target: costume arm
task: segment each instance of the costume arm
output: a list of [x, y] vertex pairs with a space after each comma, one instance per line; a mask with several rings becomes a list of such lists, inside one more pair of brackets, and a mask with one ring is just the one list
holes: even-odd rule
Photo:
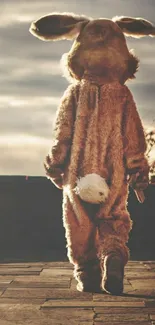
[[52, 181], [57, 187], [62, 188], [62, 179], [64, 171], [65, 163], [67, 159], [67, 155], [71, 146], [72, 140], [73, 130], [75, 115], [75, 96], [74, 94], [75, 90], [75, 86], [71, 85], [67, 89], [62, 97], [60, 105], [57, 111], [54, 129], [53, 144], [49, 154], [46, 158], [45, 165], [46, 174]]
[[139, 184], [144, 182], [147, 177], [147, 183], [148, 181], [148, 177], [149, 167], [147, 159], [145, 155], [147, 147], [145, 137], [144, 131], [141, 120], [138, 113], [136, 106], [131, 93], [127, 87], [126, 86], [127, 92], [127, 98], [125, 110], [124, 115], [123, 127], [124, 143], [124, 155], [127, 174], [132, 175], [137, 175], [136, 181], [137, 183], [139, 179]]

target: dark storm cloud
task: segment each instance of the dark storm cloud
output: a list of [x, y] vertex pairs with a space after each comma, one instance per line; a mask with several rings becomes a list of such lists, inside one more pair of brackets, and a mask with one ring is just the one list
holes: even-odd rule
[[[61, 1], [41, 0], [19, 0], [0, 0], [1, 9], [0, 26], [1, 30], [0, 37], [0, 109], [1, 116], [0, 123], [0, 131], [1, 133], [0, 142], [1, 168], [0, 173], [5, 174], [18, 174], [43, 175], [42, 161], [47, 153], [51, 144], [53, 123], [55, 112], [61, 97], [69, 82], [62, 77], [62, 71], [59, 62], [63, 53], [68, 52], [71, 46], [72, 42], [68, 41], [54, 42], [43, 42], [32, 36], [29, 32], [30, 23], [41, 16], [54, 11], [61, 12], [67, 11], [85, 15], [96, 18], [101, 17], [111, 18], [117, 15], [122, 15], [138, 17], [142, 17], [155, 23], [155, 1], [153, 0], [86, 0], [74, 0], [65, 2]], [[146, 37], [142, 39], [134, 39], [127, 37], [128, 48], [134, 48], [136, 54], [140, 59], [140, 65], [136, 79], [128, 84], [133, 93], [139, 112], [146, 126], [153, 126], [155, 115], [155, 38]]]

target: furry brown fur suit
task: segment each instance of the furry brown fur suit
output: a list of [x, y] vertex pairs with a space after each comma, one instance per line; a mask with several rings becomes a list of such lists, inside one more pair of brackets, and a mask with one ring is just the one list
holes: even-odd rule
[[[50, 166], [61, 168], [63, 175], [61, 185], [58, 179], [58, 186], [62, 186], [64, 194], [63, 207], [64, 225], [66, 229], [66, 236], [68, 243], [68, 255], [71, 262], [75, 264], [82, 263], [96, 256], [96, 246], [106, 254], [113, 250], [119, 250], [123, 257], [125, 264], [128, 259], [128, 250], [125, 244], [128, 240], [128, 236], [132, 223], [127, 208], [128, 184], [126, 179], [127, 171], [139, 167], [143, 168], [147, 167], [147, 162], [144, 154], [146, 149], [145, 139], [141, 122], [132, 96], [128, 88], [118, 82], [103, 84], [98, 85], [96, 81], [83, 78], [81, 82], [70, 86], [64, 96], [57, 115], [55, 134], [55, 143], [52, 148], [50, 155]], [[95, 215], [91, 216], [91, 208], [89, 214], [87, 205], [78, 197], [74, 191], [77, 179], [93, 172], [97, 173], [105, 178], [110, 188], [110, 193], [106, 202], [96, 206]], [[97, 232], [94, 236], [94, 243], [92, 243], [93, 238], [90, 234], [95, 231]], [[96, 226], [96, 220], [101, 219], [97, 228]], [[57, 178], [52, 180], [57, 184]], [[99, 239], [102, 243], [102, 245], [98, 243]], [[51, 177], [50, 170], [48, 175]], [[64, 169], [64, 160], [66, 160]]]
[[[138, 37], [146, 35], [155, 35], [155, 29], [150, 22], [128, 17], [117, 17], [112, 20], [101, 19], [93, 20], [86, 17], [69, 14], [51, 14], [40, 19], [32, 24], [31, 31], [33, 35], [45, 40], [51, 40], [77, 37], [67, 57], [67, 64], [70, 75], [75, 81], [67, 89], [61, 101], [56, 117], [53, 146], [46, 160], [45, 166], [48, 177], [54, 182], [56, 186], [63, 189], [63, 219], [66, 235], [69, 261], [75, 265], [75, 273], [82, 272], [82, 266], [95, 263], [99, 258], [103, 260], [109, 253], [114, 252], [120, 255], [124, 265], [128, 262], [129, 252], [126, 245], [132, 225], [129, 213], [127, 209], [127, 202], [129, 186], [127, 176], [139, 172], [147, 177], [148, 173], [148, 163], [145, 156], [146, 146], [144, 130], [131, 93], [128, 87], [124, 84], [127, 79], [134, 78], [134, 74], [137, 70], [138, 60], [127, 48], [123, 32], [129, 35]], [[109, 188], [108, 198], [103, 202], [95, 203], [84, 202], [78, 195], [75, 190], [78, 179], [93, 173], [97, 174], [104, 178]]]

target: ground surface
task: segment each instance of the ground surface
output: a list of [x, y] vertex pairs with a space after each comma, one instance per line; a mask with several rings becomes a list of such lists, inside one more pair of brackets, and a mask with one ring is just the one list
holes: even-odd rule
[[101, 294], [81, 293], [76, 290], [76, 283], [72, 275], [72, 266], [67, 262], [56, 262], [18, 263], [0, 264], [0, 325], [59, 325], [63, 324], [68, 325], [112, 325], [116, 324], [125, 325], [155, 325], [155, 261], [148, 261], [142, 262], [130, 261], [126, 267], [124, 284], [125, 284], [124, 294], [121, 296], [113, 296], [106, 294]]

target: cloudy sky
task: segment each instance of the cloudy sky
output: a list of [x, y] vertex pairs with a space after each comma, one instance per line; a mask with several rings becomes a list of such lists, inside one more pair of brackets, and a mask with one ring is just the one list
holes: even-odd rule
[[[71, 41], [51, 42], [43, 42], [33, 37], [29, 32], [30, 23], [44, 15], [54, 11], [59, 12], [67, 11], [79, 14], [84, 14], [96, 18], [111, 18], [116, 15], [123, 15], [137, 17], [142, 17], [155, 23], [155, 0], [74, 0], [70, 1], [54, 0], [0, 0], [1, 13], [0, 22], [0, 112], [1, 117], [0, 122], [0, 154], [1, 158], [0, 169], [0, 175], [33, 175], [40, 176], [45, 175], [43, 167], [43, 163], [45, 156], [48, 152], [52, 141], [52, 132], [54, 116], [61, 97], [69, 82], [62, 77], [61, 68], [59, 62], [62, 54], [70, 49], [71, 45]], [[129, 48], [134, 48], [137, 55], [141, 61], [140, 68], [136, 80], [127, 84], [133, 93], [138, 109], [140, 115], [146, 128], [151, 127], [155, 127], [155, 38], [146, 37], [139, 40], [130, 38], [127, 39]]]

